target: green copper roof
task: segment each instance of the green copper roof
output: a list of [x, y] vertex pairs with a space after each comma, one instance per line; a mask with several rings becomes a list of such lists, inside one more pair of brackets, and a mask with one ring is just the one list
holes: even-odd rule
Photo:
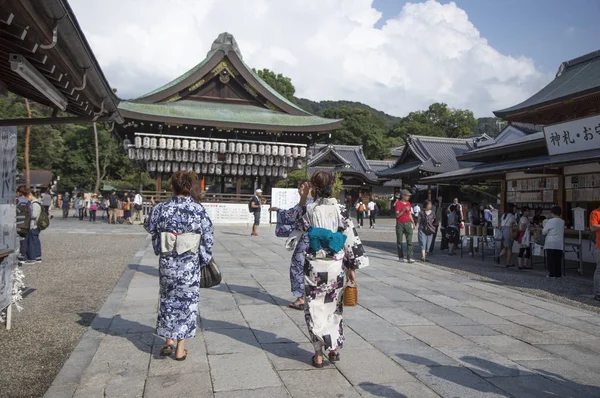
[[135, 98], [135, 100], [145, 98], [172, 87], [183, 81], [192, 75], [199, 70], [211, 59], [214, 54], [206, 58], [198, 64], [177, 78], [154, 90], [139, 97]]
[[340, 121], [307, 114], [306, 116], [297, 116], [273, 111], [268, 109], [250, 105], [216, 103], [197, 101], [182, 100], [176, 102], [168, 103], [146, 104], [134, 102], [122, 101], [119, 105], [119, 110], [128, 111], [150, 116], [205, 121], [276, 126], [287, 127], [304, 127], [329, 125]]

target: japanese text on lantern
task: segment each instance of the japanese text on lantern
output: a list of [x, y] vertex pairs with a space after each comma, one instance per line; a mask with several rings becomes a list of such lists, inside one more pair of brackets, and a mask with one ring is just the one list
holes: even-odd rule
[[544, 127], [544, 132], [549, 154], [554, 155], [591, 150], [600, 148], [600, 116], [595, 116], [576, 120], [568, 122]]

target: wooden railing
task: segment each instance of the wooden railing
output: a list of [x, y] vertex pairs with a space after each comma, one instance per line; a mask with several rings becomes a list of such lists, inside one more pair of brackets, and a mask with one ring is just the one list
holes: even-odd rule
[[[235, 194], [227, 193], [223, 194], [219, 193], [205, 193], [202, 198], [202, 202], [209, 203], [248, 203], [254, 195], [252, 194]], [[169, 192], [163, 192], [157, 195], [154, 191], [141, 191], [140, 194], [142, 195], [144, 203], [150, 203], [153, 196], [157, 203], [169, 200], [173, 195]], [[267, 203], [270, 203], [270, 196], [264, 196], [261, 198], [265, 198]]]

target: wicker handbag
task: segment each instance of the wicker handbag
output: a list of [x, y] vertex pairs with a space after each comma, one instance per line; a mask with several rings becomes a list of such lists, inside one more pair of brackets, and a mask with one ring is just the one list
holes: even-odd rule
[[220, 271], [214, 260], [215, 259], [211, 259], [209, 264], [205, 266], [200, 269], [201, 274], [200, 277], [200, 288], [210, 288], [216, 286], [220, 284], [222, 280], [222, 276]]
[[356, 306], [358, 303], [358, 286], [356, 282], [352, 283], [348, 283], [345, 287], [344, 290], [344, 306]]

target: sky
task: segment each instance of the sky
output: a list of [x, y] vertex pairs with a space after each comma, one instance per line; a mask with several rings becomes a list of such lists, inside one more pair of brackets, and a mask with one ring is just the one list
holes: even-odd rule
[[69, 0], [74, 12], [110, 84], [121, 98], [134, 98], [152, 90], [177, 77], [204, 59], [218, 33], [227, 31], [235, 36], [246, 64], [258, 69], [267, 68], [290, 77], [296, 88], [296, 96], [316, 100], [342, 100], [359, 101], [396, 116], [427, 108], [432, 102], [444, 102], [454, 108], [471, 109], [477, 117], [492, 116], [492, 111], [514, 105], [526, 99], [552, 80], [561, 62], [600, 49], [600, 0], [426, 0], [422, 1], [382, 0], [108, 0], [99, 1]]

